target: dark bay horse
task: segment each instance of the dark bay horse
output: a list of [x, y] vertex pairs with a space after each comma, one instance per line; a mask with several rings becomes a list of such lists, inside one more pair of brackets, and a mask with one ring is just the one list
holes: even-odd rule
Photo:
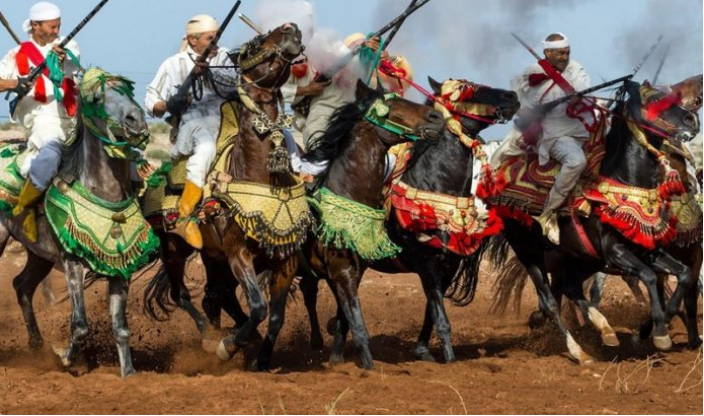
[[[280, 87], [289, 79], [291, 63], [303, 50], [300, 31], [295, 24], [286, 23], [245, 43], [234, 58], [240, 74], [237, 96], [231, 104], [235, 106], [238, 119], [239, 132], [229, 154], [226, 177], [214, 193], [224, 208], [200, 223], [204, 244], [201, 254], [209, 276], [220, 273], [217, 283], [232, 278], [242, 287], [248, 303], [250, 316], [245, 316], [234, 298], [234, 283], [216, 286], [228, 300], [227, 305], [238, 308], [235, 312], [239, 321], [236, 333], [223, 339], [216, 352], [223, 359], [229, 358], [255, 335], [259, 324], [269, 315], [268, 331], [256, 361], [253, 365], [255, 369], [268, 370], [275, 341], [284, 321], [285, 301], [297, 264], [295, 249], [304, 241], [309, 222], [309, 215], [302, 183], [292, 174], [281, 131], [286, 124], [279, 110], [282, 99]], [[176, 236], [166, 235], [162, 237], [162, 256], [165, 273], [158, 273], [151, 285], [158, 288], [145, 294], [148, 302], [164, 303], [164, 293], [169, 292], [174, 302], [189, 311], [202, 332], [207, 328], [202, 316], [192, 304], [183, 280], [186, 259], [194, 251]], [[268, 305], [256, 275], [266, 270], [270, 270]], [[277, 212], [285, 212], [294, 216], [285, 230], [277, 228]], [[211, 287], [210, 294], [218, 298]]]
[[[449, 287], [453, 285], [458, 289], [450, 294], [459, 303], [467, 304], [471, 300], [478, 272], [478, 255], [464, 256], [443, 247], [439, 248], [427, 244], [428, 240], [435, 238], [446, 243], [450, 242], [452, 232], [435, 226], [436, 219], [432, 218], [433, 226], [423, 230], [408, 230], [400, 224], [393, 207], [386, 224], [389, 236], [402, 250], [396, 259], [375, 261], [370, 265], [373, 269], [388, 273], [417, 273], [420, 277], [427, 300], [424, 323], [414, 352], [420, 359], [433, 360], [428, 345], [433, 325], [442, 341], [444, 355], [447, 362], [455, 361], [455, 357], [451, 342], [451, 327], [445, 311], [443, 301]], [[456, 208], [459, 216], [461, 208], [457, 205], [472, 196], [472, 184], [474, 153], [472, 149], [446, 128], [438, 141], [418, 141], [411, 144], [408, 165], [401, 178], [405, 184], [420, 191], [431, 192], [445, 200], [450, 200], [450, 210]], [[465, 81], [447, 80], [456, 85], [462, 99], [452, 104], [465, 115], [457, 114], [465, 134], [476, 139], [478, 133], [493, 123], [508, 120], [517, 112], [519, 105], [516, 93]], [[311, 279], [302, 279], [301, 286], [311, 322], [311, 343], [314, 348], [322, 346], [322, 338], [316, 312], [317, 282]], [[447, 91], [442, 91], [443, 85], [430, 78], [430, 84], [437, 98], [442, 100]], [[341, 350], [337, 330], [332, 354]], [[473, 206], [467, 206], [466, 211], [472, 216]], [[468, 250], [477, 250], [476, 243], [467, 243], [474, 246]]]
[[[551, 293], [547, 273], [565, 284], [561, 286], [566, 296], [578, 304], [583, 313], [602, 330], [602, 338], [607, 345], [616, 337], [603, 325], [605, 318], [585, 300], [581, 284], [588, 277], [605, 267], [617, 269], [638, 277], [646, 285], [650, 299], [651, 317], [654, 323], [652, 334], [655, 346], [664, 351], [672, 345], [666, 326], [678, 309], [683, 297], [694, 282], [690, 269], [665, 251], [660, 244], [651, 250], [629, 240], [613, 226], [605, 223], [593, 212], [586, 220], [578, 219], [578, 223], [569, 217], [560, 219], [560, 247], [550, 245], [540, 234], [539, 226], [535, 224], [530, 228], [511, 218], [504, 218], [504, 240], [498, 238], [492, 241], [495, 264], [505, 264], [506, 250], [498, 249], [508, 243], [513, 248], [519, 261], [524, 265], [537, 289], [541, 311], [555, 321], [566, 340], [571, 356], [582, 364], [591, 361], [564, 326], [560, 316], [559, 303]], [[677, 105], [677, 101], [647, 85], [627, 82], [621, 91], [612, 120], [612, 126], [605, 139], [606, 151], [599, 173], [600, 181], [633, 189], [633, 197], [640, 193], [651, 195], [657, 200], [659, 185], [659, 159], [655, 155], [667, 141], [690, 141], [700, 129], [697, 114]], [[657, 292], [657, 273], [674, 274], [678, 280], [678, 286], [665, 308]], [[585, 243], [582, 235], [587, 237], [589, 244]], [[504, 276], [510, 280], [519, 276]], [[604, 185], [601, 191], [609, 192]]]
[[[304, 158], [312, 162], [329, 161], [327, 171], [319, 177], [316, 185], [323, 193], [318, 221], [320, 225], [318, 231], [310, 236], [303, 253], [309, 260], [309, 268], [300, 268], [303, 277], [301, 284], [312, 325], [318, 329], [313, 336], [319, 337], [312, 344], [322, 345], [315, 307], [318, 278], [325, 278], [335, 297], [338, 307], [333, 346], [330, 358], [331, 364], [344, 362], [343, 350], [350, 328], [364, 368], [374, 368], [369, 345], [369, 338], [358, 294], [358, 288], [365, 270], [373, 260], [394, 254], [397, 249], [385, 234], [383, 204], [384, 161], [390, 147], [416, 138], [420, 142], [434, 143], [441, 137], [444, 127], [443, 115], [430, 106], [413, 103], [394, 94], [383, 95], [370, 89], [359, 80], [357, 87], [357, 102], [344, 106], [335, 112], [324, 135], [315, 141]], [[328, 212], [325, 205], [330, 194], [335, 198], [328, 206], [335, 206]], [[346, 224], [332, 224], [336, 214]], [[324, 236], [328, 227], [340, 227]], [[362, 227], [359, 233], [354, 232], [355, 227]], [[369, 220], [371, 214], [375, 219]]]
[[[132, 162], [129, 157], [120, 156], [133, 154], [135, 148], [146, 144], [148, 129], [143, 109], [135, 102], [133, 95], [133, 83], [125, 78], [108, 74], [94, 67], [86, 73], [82, 82], [77, 123], [70, 143], [66, 144], [58, 184], [49, 188], [45, 206], [49, 204], [53, 197], [63, 193], [69, 197], [79, 191], [82, 198], [97, 203], [100, 208], [92, 205], [92, 217], [103, 216], [102, 211], [112, 212], [113, 230], [108, 230], [116, 240], [128, 232], [120, 224], [130, 224], [130, 214], [143, 219], [138, 207], [134, 205], [132, 184], [130, 175]], [[90, 271], [105, 275], [100, 266], [96, 271], [96, 254], [84, 247], [82, 254], [71, 254], [60, 242], [64, 231], [70, 228], [70, 222], [61, 223], [59, 228], [52, 227], [44, 214], [38, 217], [39, 238], [36, 243], [29, 243], [21, 230], [21, 219], [0, 217], [0, 240], [3, 248], [10, 235], [26, 247], [28, 256], [26, 266], [13, 282], [29, 334], [30, 348], [42, 348], [43, 340], [33, 311], [32, 300], [37, 286], [49, 273], [56, 263], [61, 263], [65, 271], [69, 295], [72, 303], [71, 336], [68, 348], [56, 351], [65, 367], [72, 364], [89, 331], [83, 296], [85, 275]], [[145, 262], [158, 243], [147, 224], [143, 222], [141, 231], [149, 238], [136, 250], [142, 258], [127, 264], [119, 253], [113, 257], [117, 274], [108, 278], [110, 314], [123, 377], [134, 373], [129, 344], [130, 333], [126, 318], [126, 307], [130, 274]], [[81, 253], [80, 244], [76, 243], [71, 246], [73, 253]], [[120, 212], [122, 205], [129, 209]]]

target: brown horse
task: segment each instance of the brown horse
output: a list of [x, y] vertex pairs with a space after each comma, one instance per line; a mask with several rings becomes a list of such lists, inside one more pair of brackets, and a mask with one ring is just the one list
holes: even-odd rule
[[[263, 198], [264, 204], [273, 203], [285, 208], [287, 201], [298, 200], [300, 205], [301, 197], [293, 198], [304, 188], [291, 171], [281, 132], [284, 122], [279, 116], [279, 106], [282, 102], [280, 87], [289, 79], [291, 63], [303, 50], [300, 31], [294, 23], [287, 23], [246, 43], [233, 58], [240, 73], [237, 99], [233, 101], [238, 117], [239, 133], [230, 151], [227, 171], [228, 181], [219, 184], [219, 192], [214, 192], [223, 203], [220, 211], [201, 222], [200, 227], [204, 240], [201, 255], [209, 275], [232, 275], [243, 288], [249, 305], [250, 315], [248, 319], [237, 305], [240, 324], [236, 334], [223, 340], [219, 350], [219, 356], [228, 356], [249, 342], [259, 325], [267, 316], [267, 303], [258, 282], [256, 270], [271, 270], [270, 291], [271, 312], [268, 333], [254, 367], [264, 369], [268, 367], [274, 343], [283, 323], [286, 297], [298, 262], [292, 254], [305, 238], [309, 215], [303, 198], [304, 211], [299, 210], [296, 222], [287, 230], [280, 230], [266, 218], [266, 213], [251, 209], [251, 196]], [[163, 297], [169, 287], [172, 300], [191, 313], [202, 332], [208, 329], [201, 316], [192, 304], [183, 280], [186, 260], [193, 250], [175, 235], [165, 234], [162, 238], [163, 272], [156, 275], [152, 283], [153, 290], [144, 295], [150, 300], [164, 301]], [[234, 296], [233, 285], [228, 285], [224, 296]], [[162, 284], [164, 275], [171, 281], [169, 285]]]
[[[432, 144], [440, 138], [445, 127], [442, 114], [429, 106], [414, 103], [392, 94], [384, 96], [371, 90], [359, 81], [357, 87], [357, 102], [338, 109], [331, 119], [329, 129], [317, 140], [304, 158], [312, 162], [329, 161], [328, 168], [317, 184], [322, 194], [318, 213], [320, 226], [317, 233], [311, 235], [303, 251], [309, 263], [300, 270], [304, 277], [301, 283], [312, 327], [319, 328], [315, 307], [318, 277], [325, 278], [333, 292], [338, 306], [333, 346], [330, 358], [331, 364], [344, 362], [343, 351], [348, 331], [352, 330], [353, 339], [360, 352], [363, 368], [374, 368], [369, 346], [369, 338], [358, 296], [358, 288], [363, 274], [370, 262], [396, 253], [398, 248], [389, 239], [384, 229], [383, 195], [384, 161], [390, 147], [416, 138]], [[318, 329], [313, 331], [314, 344], [323, 345]], [[372, 121], [371, 112], [377, 115]], [[362, 231], [355, 234], [355, 227]]]

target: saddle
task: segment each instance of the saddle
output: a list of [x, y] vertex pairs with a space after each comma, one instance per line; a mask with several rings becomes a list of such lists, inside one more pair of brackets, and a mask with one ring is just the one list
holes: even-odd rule
[[0, 143], [0, 211], [2, 211], [7, 215], [11, 215], [12, 210], [18, 202], [19, 195], [25, 180], [20, 173], [20, 168], [28, 154], [28, 149], [26, 141], [14, 140]]

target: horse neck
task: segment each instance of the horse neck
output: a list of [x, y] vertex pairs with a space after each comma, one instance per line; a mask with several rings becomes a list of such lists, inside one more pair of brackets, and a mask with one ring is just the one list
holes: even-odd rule
[[78, 181], [88, 190], [99, 198], [112, 202], [122, 201], [131, 196], [130, 160], [126, 159], [109, 158], [101, 141], [85, 129], [83, 133], [82, 144], [82, 158]]
[[382, 203], [382, 196], [384, 173], [384, 163], [388, 148], [379, 138], [375, 127], [365, 121], [356, 125], [350, 133], [352, 137], [349, 143], [335, 159], [331, 160], [328, 172], [323, 185], [334, 193], [371, 207], [380, 207]]
[[[462, 144], [456, 137], [446, 130], [442, 138], [430, 148], [425, 150], [417, 157], [413, 156], [411, 164], [402, 177], [403, 181], [413, 187], [425, 190], [438, 192], [455, 196], [469, 196], [471, 192], [473, 165], [473, 156], [472, 151]], [[418, 143], [414, 146], [423, 146], [424, 144]]]
[[601, 168], [600, 175], [615, 180], [624, 184], [636, 187], [650, 189], [656, 188], [658, 184], [658, 162], [654, 157], [645, 147], [638, 143], [624, 121], [616, 120], [606, 138], [606, 155]]
[[[268, 155], [272, 148], [270, 143], [267, 139], [259, 137], [252, 126], [258, 115], [250, 110], [243, 104], [238, 103], [238, 118], [239, 134], [230, 154], [230, 161], [228, 172], [234, 179], [259, 183], [269, 183], [273, 176], [282, 176], [269, 173], [267, 166]], [[276, 99], [277, 92], [271, 92], [257, 89], [251, 86], [244, 88], [257, 105], [272, 121], [276, 121], [279, 111]], [[285, 177], [277, 178], [284, 181], [281, 185], [293, 184], [291, 175], [284, 175]]]

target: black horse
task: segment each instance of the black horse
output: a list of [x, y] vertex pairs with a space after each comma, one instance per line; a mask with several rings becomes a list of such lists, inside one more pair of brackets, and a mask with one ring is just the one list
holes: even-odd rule
[[[601, 329], [606, 319], [586, 301], [581, 284], [587, 278], [607, 266], [638, 277], [646, 285], [650, 299], [651, 315], [654, 323], [653, 336], [655, 346], [664, 351], [672, 345], [666, 326], [676, 313], [685, 293], [694, 282], [689, 268], [664, 251], [659, 245], [652, 251], [627, 239], [615, 228], [602, 222], [595, 212], [585, 219], [560, 218], [560, 247], [552, 245], [543, 237], [537, 223], [530, 228], [513, 219], [505, 218], [503, 237], [492, 239], [492, 256], [495, 264], [506, 264], [506, 242], [513, 248], [519, 261], [524, 265], [537, 289], [541, 311], [555, 321], [566, 340], [571, 356], [582, 364], [591, 361], [564, 326], [560, 316], [559, 302], [551, 292], [547, 272], [564, 283], [562, 287], [566, 296], [578, 304], [584, 314]], [[654, 155], [667, 141], [690, 141], [700, 129], [697, 115], [672, 101], [666, 106], [658, 105], [667, 102], [667, 95], [648, 86], [629, 81], [623, 86], [614, 109], [611, 129], [605, 139], [606, 153], [599, 173], [602, 180], [610, 180], [628, 187], [657, 191], [659, 185], [658, 160]], [[677, 289], [665, 308], [657, 290], [657, 273], [674, 274], [678, 280]], [[609, 345], [609, 338], [615, 338], [614, 334], [602, 331], [604, 342]], [[660, 109], [652, 116], [648, 111], [656, 106]], [[518, 274], [506, 278], [515, 280]], [[583, 240], [584, 234], [588, 239], [588, 245]], [[501, 286], [510, 290], [511, 284]]]
[[[443, 303], [447, 291], [451, 285], [455, 288], [448, 294], [456, 303], [467, 304], [472, 300], [478, 272], [480, 247], [469, 256], [464, 256], [443, 247], [439, 249], [424, 242], [435, 237], [446, 244], [452, 238], [451, 232], [441, 229], [423, 231], [407, 231], [400, 223], [392, 210], [386, 225], [390, 238], [403, 249], [396, 259], [372, 262], [371, 268], [387, 273], [417, 273], [420, 277], [427, 300], [424, 323], [414, 353], [422, 360], [434, 360], [429, 351], [428, 342], [434, 325], [443, 345], [444, 358], [448, 362], [455, 361], [455, 356], [451, 342], [451, 328]], [[458, 201], [463, 201], [472, 196], [472, 186], [474, 155], [473, 150], [447, 129], [438, 142], [420, 141], [412, 143], [410, 161], [401, 179], [408, 186]], [[519, 102], [514, 92], [463, 81], [449, 80], [442, 84], [430, 78], [430, 83], [437, 98], [442, 100], [444, 84], [453, 82], [462, 99], [454, 103], [463, 131], [468, 137], [476, 138], [479, 132], [495, 122], [508, 120], [519, 110]], [[314, 348], [322, 346], [322, 339], [316, 313], [317, 280], [305, 278], [300, 283], [311, 322], [311, 343]], [[468, 214], [474, 207], [467, 207]], [[472, 113], [481, 117], [469, 117]], [[433, 104], [433, 99], [426, 104]]]

